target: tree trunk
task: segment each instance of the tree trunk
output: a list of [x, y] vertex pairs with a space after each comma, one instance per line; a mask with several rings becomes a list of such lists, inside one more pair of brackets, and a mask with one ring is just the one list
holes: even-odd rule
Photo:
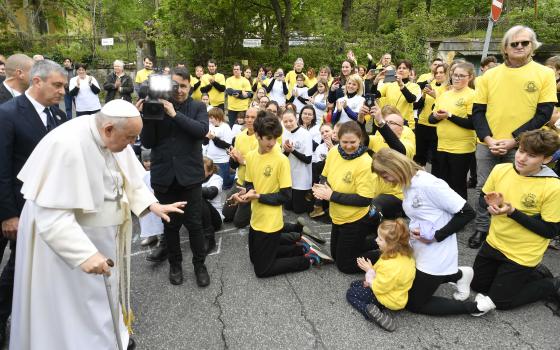
[[397, 8], [396, 12], [397, 16], [398, 19], [402, 19], [403, 15], [403, 2], [401, 1], [397, 1]]
[[426, 0], [426, 11], [429, 13], [431, 9], [431, 7], [432, 1], [430, 0]]
[[381, 9], [381, 0], [376, 0], [375, 4], [374, 13], [374, 19], [373, 24], [374, 32], [378, 32], [379, 22], [380, 15]]
[[282, 11], [282, 7], [280, 4], [279, 0], [270, 0], [271, 5], [272, 5], [279, 28], [280, 38], [279, 53], [279, 57], [283, 57], [288, 55], [289, 50], [290, 28], [292, 13], [292, 5], [291, 0], [283, 0], [284, 7], [284, 11]]
[[343, 0], [342, 10], [341, 15], [341, 25], [344, 31], [348, 31], [350, 27], [350, 18], [352, 7], [353, 0]]

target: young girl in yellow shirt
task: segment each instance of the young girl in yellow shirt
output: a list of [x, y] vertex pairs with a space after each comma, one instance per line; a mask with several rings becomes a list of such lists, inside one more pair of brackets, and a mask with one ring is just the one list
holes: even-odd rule
[[374, 322], [382, 328], [388, 331], [395, 331], [396, 323], [386, 309], [395, 310], [400, 310], [404, 308], [408, 300], [408, 292], [412, 285], [415, 274], [415, 264], [411, 247], [409, 243], [409, 232], [406, 222], [400, 218], [396, 220], [385, 220], [380, 224], [376, 241], [381, 252], [380, 256], [375, 262], [361, 257], [357, 259], [358, 266], [366, 273], [364, 280], [353, 281], [346, 295], [348, 302], [361, 313], [368, 320]]

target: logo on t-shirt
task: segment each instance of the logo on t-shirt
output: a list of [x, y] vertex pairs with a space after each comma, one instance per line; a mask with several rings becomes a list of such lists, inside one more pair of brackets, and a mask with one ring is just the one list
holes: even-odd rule
[[267, 165], [264, 170], [263, 175], [267, 177], [270, 177], [272, 173], [273, 169], [272, 166], [268, 165]]
[[527, 208], [535, 208], [537, 205], [537, 200], [536, 195], [532, 193], [527, 193], [529, 194], [524, 194], [521, 201], [524, 207], [525, 206]]
[[412, 205], [413, 208], [420, 208], [418, 207], [422, 206], [422, 201], [420, 197], [418, 195], [414, 197], [411, 205]]
[[349, 172], [346, 172], [343, 178], [343, 182], [348, 183], [346, 184], [351, 184], [352, 182], [352, 175], [351, 171], [347, 171]]
[[455, 104], [458, 107], [463, 107], [465, 104], [465, 102], [463, 98], [461, 98], [457, 100]]
[[525, 90], [530, 93], [538, 92], [537, 91], [538, 89], [535, 82], [533, 81], [528, 81], [525, 86]]

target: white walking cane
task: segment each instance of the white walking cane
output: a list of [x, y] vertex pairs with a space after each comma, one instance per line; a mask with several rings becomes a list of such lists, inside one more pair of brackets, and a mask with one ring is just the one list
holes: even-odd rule
[[[108, 275], [103, 275], [107, 296], [111, 312], [112, 319], [113, 323], [114, 332], [116, 337], [118, 348], [120, 350], [124, 350], [123, 347], [119, 329], [119, 316], [118, 311], [116, 307], [112, 298], [111, 286]], [[107, 259], [107, 263], [110, 267], [114, 267], [114, 263], [111, 259]]]

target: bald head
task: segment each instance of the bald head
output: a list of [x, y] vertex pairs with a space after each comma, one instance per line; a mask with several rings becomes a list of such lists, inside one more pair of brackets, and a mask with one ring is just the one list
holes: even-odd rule
[[7, 60], [5, 61], [6, 65], [6, 75], [8, 78], [14, 76], [18, 70], [24, 71], [28, 73], [30, 70], [34, 62], [30, 57], [24, 54], [15, 54], [10, 56], [9, 56]]

